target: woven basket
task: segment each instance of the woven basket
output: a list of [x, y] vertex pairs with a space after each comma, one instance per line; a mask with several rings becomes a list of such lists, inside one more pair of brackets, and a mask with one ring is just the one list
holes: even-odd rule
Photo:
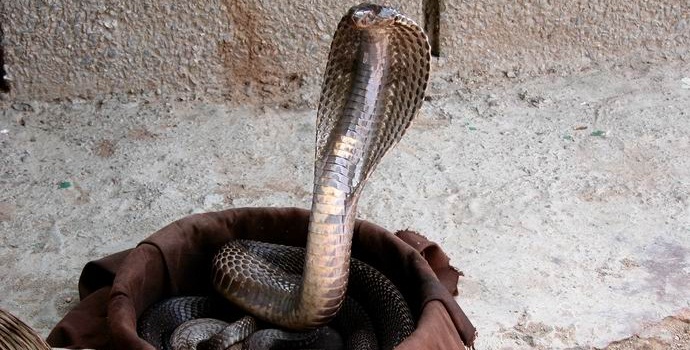
[[7, 350], [42, 350], [51, 349], [45, 341], [31, 328], [12, 314], [4, 310], [0, 309], [0, 349]]
[[[153, 350], [152, 346], [139, 337], [136, 332], [137, 319], [147, 307], [164, 298], [181, 295], [204, 295], [212, 293], [210, 261], [219, 248], [229, 240], [243, 238], [295, 246], [305, 246], [309, 212], [303, 209], [289, 208], [245, 208], [193, 215], [177, 221], [156, 232], [134, 248], [85, 265], [79, 284], [81, 301], [53, 330], [48, 338], [49, 345], [62, 347], [108, 349], [140, 349]], [[476, 331], [451, 295], [455, 292], [459, 273], [448, 264], [448, 259], [439, 247], [417, 234], [407, 231], [394, 234], [366, 221], [356, 221], [353, 240], [353, 256], [375, 267], [395, 283], [406, 299], [417, 322], [416, 331], [396, 348], [402, 350], [432, 349], [437, 350], [463, 349], [472, 346]]]

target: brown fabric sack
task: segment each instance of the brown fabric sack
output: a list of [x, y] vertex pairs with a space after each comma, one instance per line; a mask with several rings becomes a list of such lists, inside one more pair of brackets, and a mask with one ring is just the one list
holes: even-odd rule
[[[157, 301], [172, 296], [209, 294], [212, 290], [210, 275], [211, 259], [221, 246], [231, 239], [243, 238], [295, 246], [305, 246], [309, 214], [306, 210], [294, 208], [244, 208], [188, 216], [169, 225], [150, 236], [136, 247], [86, 264], [79, 280], [80, 303], [59, 322], [49, 335], [47, 341], [52, 347], [110, 349], [140, 349], [153, 350], [152, 346], [136, 335], [136, 320], [146, 308]], [[457, 293], [458, 272], [449, 265], [448, 258], [437, 245], [410, 231], [399, 232], [395, 235], [378, 226], [365, 221], [357, 221], [354, 231], [353, 255], [378, 269], [392, 280], [405, 296], [417, 321], [417, 327], [413, 334], [396, 348], [400, 350], [435, 349], [461, 349], [472, 346], [475, 336], [475, 329], [453, 298]]]

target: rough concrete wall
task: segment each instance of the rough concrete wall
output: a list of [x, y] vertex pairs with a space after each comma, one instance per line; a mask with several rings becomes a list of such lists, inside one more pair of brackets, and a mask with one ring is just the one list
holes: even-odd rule
[[[243, 101], [249, 98], [248, 102], [257, 97], [262, 100], [279, 102], [287, 106], [306, 103], [310, 104], [316, 101], [322, 74], [325, 67], [333, 32], [341, 18], [348, 9], [362, 1], [339, 1], [335, 0], [311, 1], [289, 1], [225, 0], [233, 30], [232, 37], [219, 45], [218, 52], [222, 60], [223, 76], [226, 80], [225, 89], [233, 99]], [[416, 17], [421, 16], [421, 5], [411, 1], [398, 1], [391, 4]]]
[[17, 97], [45, 99], [72, 96], [92, 97], [97, 94], [161, 89], [168, 91], [203, 90], [207, 88], [222, 86], [218, 50], [219, 43], [232, 37], [225, 5], [218, 1], [142, 1], [74, 0], [56, 1], [20, 0], [2, 2], [2, 21], [6, 34], [4, 42], [8, 72]]
[[[155, 92], [167, 94], [202, 94], [227, 97], [242, 103], [248, 98], [290, 104], [314, 99], [334, 29], [344, 12], [359, 1], [273, 1], [239, 0], [185, 1], [158, 0], [143, 2], [135, 0], [71, 0], [55, 1], [22, 0], [1, 2], [0, 22], [7, 32], [3, 44], [6, 49], [6, 61], [14, 97], [18, 99], [48, 99], [79, 96], [89, 98], [103, 94]], [[419, 15], [421, 6], [392, 2], [408, 13]]]
[[[109, 93], [159, 93], [177, 95], [204, 94], [207, 98], [224, 97], [238, 103], [269, 102], [289, 106], [315, 102], [333, 29], [344, 12], [359, 1], [302, 1], [226, 0], [192, 1], [153, 0], [146, 2], [131, 0], [17, 0], [0, 2], [0, 24], [4, 29], [5, 62], [11, 85], [10, 98], [43, 100], [79, 96], [88, 98]], [[632, 56], [688, 59], [690, 46], [690, 4], [684, 0], [653, 0], [641, 2], [622, 0], [602, 0], [559, 2], [545, 1], [446, 1], [441, 1], [440, 33], [442, 57], [436, 63], [436, 74], [455, 75], [464, 78], [543, 73], [553, 71], [567, 71], [607, 61], [619, 61]], [[389, 2], [422, 23], [422, 1], [399, 0]]]
[[441, 26], [442, 45], [447, 55], [447, 71], [456, 70], [463, 78], [473, 74], [521, 74], [532, 75], [557, 71], [570, 71], [609, 61], [620, 62], [636, 55], [642, 59], [690, 59], [690, 2], [686, 0], [665, 0], [631, 1], [625, 0], [527, 1], [523, 0], [463, 1], [447, 0]]

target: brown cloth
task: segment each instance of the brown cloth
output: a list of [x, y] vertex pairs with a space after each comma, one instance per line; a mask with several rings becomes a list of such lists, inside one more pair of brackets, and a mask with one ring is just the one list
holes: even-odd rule
[[[49, 335], [47, 341], [52, 347], [111, 349], [140, 349], [153, 350], [152, 346], [137, 336], [136, 323], [141, 313], [154, 302], [170, 296], [211, 294], [213, 290], [209, 276], [212, 257], [227, 240], [242, 238], [295, 246], [305, 246], [309, 214], [306, 210], [294, 208], [244, 208], [188, 216], [161, 229], [142, 242], [137, 247], [86, 264], [79, 280], [80, 303], [59, 322]], [[398, 232], [397, 237], [384, 229], [365, 221], [356, 221], [353, 242], [353, 256], [364, 261], [381, 271], [397, 285], [407, 300], [417, 321], [417, 329], [396, 350], [429, 349], [461, 349], [472, 346], [476, 331], [451, 294], [457, 294], [458, 272], [449, 265], [447, 257], [436, 244], [411, 231]]]

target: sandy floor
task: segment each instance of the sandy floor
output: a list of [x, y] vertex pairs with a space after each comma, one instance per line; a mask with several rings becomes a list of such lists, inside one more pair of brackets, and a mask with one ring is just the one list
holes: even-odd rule
[[[457, 81], [437, 78], [422, 113], [399, 146], [388, 155], [371, 180], [360, 203], [360, 216], [391, 229], [411, 228], [442, 244], [464, 276], [458, 301], [479, 330], [478, 349], [553, 349], [603, 347], [612, 342], [609, 349], [690, 349], [690, 78], [690, 63], [657, 65], [648, 64], [525, 80], [517, 78], [476, 89]], [[246, 206], [309, 206], [313, 158], [314, 110], [244, 109], [201, 100], [185, 101], [125, 97], [94, 101], [74, 101], [54, 103], [0, 103], [0, 219], [0, 305], [45, 334], [78, 299], [76, 283], [85, 262], [131, 247], [161, 226], [191, 213]]]

